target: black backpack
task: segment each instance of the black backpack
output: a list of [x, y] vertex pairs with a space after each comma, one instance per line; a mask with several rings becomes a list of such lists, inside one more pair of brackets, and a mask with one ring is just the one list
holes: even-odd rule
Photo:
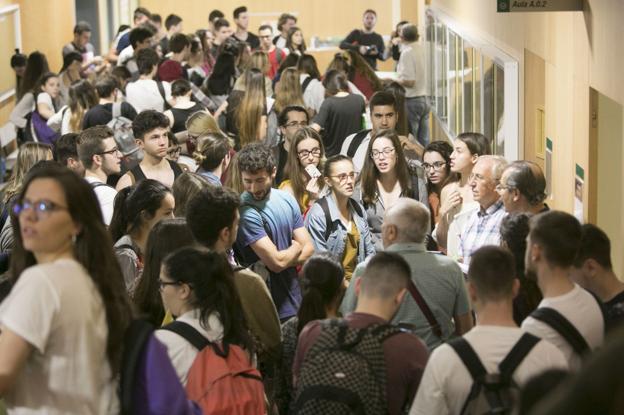
[[[320, 205], [323, 211], [325, 219], [326, 224], [324, 236], [326, 241], [332, 233], [336, 228], [337, 221], [332, 222], [328, 203], [326, 197], [324, 197], [315, 202]], [[359, 204], [353, 199], [349, 198], [348, 202], [354, 210], [356, 214], [362, 218], [365, 216]]]
[[378, 324], [362, 329], [349, 328], [345, 320], [323, 320], [321, 333], [307, 353], [302, 365], [297, 388], [291, 409], [291, 414], [322, 414], [326, 415], [345, 414], [380, 415], [388, 412], [386, 392], [386, 373], [383, 342], [392, 336], [403, 332], [399, 327], [386, 324]]
[[356, 155], [357, 150], [366, 137], [371, 131], [372, 130], [365, 129], [355, 134], [347, 150], [347, 154], [346, 154], [348, 157], [352, 158]]
[[557, 332], [572, 348], [576, 354], [582, 357], [590, 350], [590, 348], [587, 342], [580, 332], [561, 314], [553, 308], [545, 307], [540, 307], [533, 311], [530, 316], [539, 321], [543, 322]]
[[541, 339], [528, 333], [524, 333], [498, 366], [499, 373], [488, 373], [474, 350], [462, 336], [448, 342], [458, 355], [470, 373], [473, 380], [473, 384], [469, 394], [462, 408], [461, 414], [511, 414], [519, 394], [519, 389], [513, 378], [514, 372], [528, 354]]

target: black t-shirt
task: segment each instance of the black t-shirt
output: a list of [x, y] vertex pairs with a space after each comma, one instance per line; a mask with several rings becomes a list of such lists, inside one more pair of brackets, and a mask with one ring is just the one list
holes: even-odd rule
[[[112, 119], [112, 106], [111, 102], [106, 104], [99, 104], [88, 110], [83, 119], [83, 129], [95, 126], [108, 124]], [[121, 105], [121, 116], [133, 121], [137, 114], [136, 110], [134, 109], [132, 105], [124, 101]]]
[[260, 45], [259, 37], [254, 34], [248, 31], [248, 35], [246, 40], [239, 39], [236, 35], [236, 34], [232, 35], [233, 37], [239, 41], [248, 43], [250, 46], [252, 50], [254, 50], [259, 49]]
[[196, 103], [195, 105], [187, 109], [173, 108], [170, 109], [172, 113], [174, 119], [174, 123], [171, 130], [174, 134], [186, 130], [186, 121], [193, 113], [204, 110], [206, 109], [203, 105]]
[[360, 95], [350, 94], [343, 97], [330, 96], [324, 100], [318, 113], [312, 121], [324, 128], [323, 141], [325, 148], [326, 156], [329, 157], [339, 153], [346, 137], [359, 131], [362, 129], [362, 115], [365, 110], [365, 101]]
[[376, 70], [377, 68], [377, 59], [382, 59], [385, 47], [382, 36], [375, 32], [370, 33], [366, 33], [361, 30], [357, 29], [351, 32], [340, 44], [340, 49], [349, 49], [359, 52], [359, 46], [371, 46], [375, 45], [377, 49], [377, 54], [372, 55], [368, 53], [362, 55], [372, 68]]
[[605, 315], [606, 331], [610, 331], [615, 328], [620, 326], [624, 320], [624, 292], [621, 292], [611, 299], [603, 304], [603, 308]]

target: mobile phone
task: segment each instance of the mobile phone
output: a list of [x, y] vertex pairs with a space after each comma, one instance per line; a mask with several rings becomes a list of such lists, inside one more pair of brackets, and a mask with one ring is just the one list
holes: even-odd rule
[[311, 164], [307, 166], [306, 165], [305, 170], [311, 178], [317, 178], [322, 176], [321, 172], [318, 169], [315, 165]]

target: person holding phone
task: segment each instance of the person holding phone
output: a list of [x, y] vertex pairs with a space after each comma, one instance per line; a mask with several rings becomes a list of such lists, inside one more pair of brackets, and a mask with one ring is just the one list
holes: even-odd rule
[[311, 237], [316, 253], [326, 252], [341, 263], [345, 272], [345, 279], [349, 281], [357, 265], [363, 262], [370, 256], [375, 255], [375, 247], [372, 240], [368, 225], [366, 211], [353, 197], [357, 175], [352, 161], [348, 156], [336, 155], [331, 157], [325, 162], [323, 172], [324, 180], [329, 191], [328, 195], [318, 200], [310, 209], [305, 219], [305, 225]]
[[294, 196], [300, 207], [302, 213], [304, 217], [309, 209], [320, 196], [324, 189], [324, 185], [320, 171], [323, 167], [323, 161], [325, 157], [325, 152], [321, 137], [318, 132], [310, 127], [303, 127], [296, 132], [292, 140], [285, 168], [285, 180], [282, 181], [279, 188], [286, 191]]

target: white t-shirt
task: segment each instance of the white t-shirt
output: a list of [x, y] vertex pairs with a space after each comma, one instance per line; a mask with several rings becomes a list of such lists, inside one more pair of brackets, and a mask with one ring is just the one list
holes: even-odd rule
[[58, 132], [62, 135], [76, 132], [71, 129], [70, 123], [72, 112], [69, 106], [65, 105], [58, 111], [52, 116], [48, 119], [47, 124], [51, 129]]
[[[186, 386], [189, 371], [199, 351], [189, 342], [179, 335], [170, 331], [161, 329], [155, 331], [156, 338], [167, 347], [168, 354], [179, 378], [182, 384]], [[200, 312], [196, 309], [185, 313], [178, 317], [177, 321], [181, 321], [190, 325], [197, 330], [206, 338], [210, 341], [220, 341], [223, 336], [223, 328], [220, 321], [216, 315], [212, 314], [208, 320], [209, 327], [205, 328], [200, 323]]]
[[[356, 172], [361, 172], [367, 155], [367, 151], [371, 136], [371, 133], [369, 132], [359, 145], [355, 153], [352, 158], [354, 166]], [[350, 135], [346, 137], [344, 141], [341, 149], [340, 154], [344, 155], [348, 155], [347, 153], [350, 146], [357, 133]]]
[[116, 381], [113, 381], [106, 351], [108, 331], [105, 308], [96, 287], [84, 268], [75, 260], [61, 259], [51, 263], [33, 266], [23, 272], [10, 294], [0, 306], [0, 325], [12, 331], [25, 340], [34, 348], [12, 387], [4, 396], [10, 414], [109, 414], [118, 413], [119, 407], [116, 391]]
[[117, 66], [124, 66], [126, 62], [134, 56], [134, 50], [131, 44], [121, 51], [118, 57]]
[[401, 80], [416, 81], [412, 87], [405, 87], [405, 94], [406, 98], [425, 96], [427, 95], [426, 51], [424, 43], [414, 42], [405, 46], [401, 52], [397, 67], [398, 78]]
[[101, 208], [104, 222], [107, 226], [110, 225], [114, 208], [114, 200], [117, 192], [114, 188], [103, 183], [99, 178], [85, 175], [85, 179], [92, 187], [95, 193]]
[[[429, 415], [459, 414], [468, 396], [473, 383], [470, 373], [455, 351], [448, 344], [443, 344], [433, 351], [428, 362], [416, 396], [410, 411], [410, 415], [420, 414]], [[507, 355], [524, 332], [518, 327], [488, 326], [476, 326], [463, 336], [476, 352], [488, 373], [497, 373], [499, 364]], [[546, 370], [556, 368], [567, 370], [568, 365], [562, 353], [553, 345], [545, 341], [539, 341], [514, 372], [513, 379], [518, 385], [522, 385], [532, 377]]]
[[53, 112], [55, 110], [52, 98], [49, 94], [45, 92], [42, 92], [37, 95], [37, 99], [36, 101], [37, 105], [40, 104], [47, 104]]
[[[140, 79], [138, 80], [127, 84], [126, 89], [126, 101], [134, 107], [137, 113], [149, 109], [164, 112], [164, 101], [159, 91], [156, 81], [145, 79]], [[170, 83], [163, 81], [162, 83], [167, 101], [171, 99], [171, 87]]]
[[[320, 110], [320, 108], [325, 98], [325, 89], [321, 82], [317, 79], [312, 79], [308, 84], [305, 91], [303, 92], [303, 96], [304, 102], [308, 108], [313, 109], [317, 114]], [[307, 74], [300, 74], [300, 82], [302, 86], [306, 79], [311, 76]]]
[[[569, 292], [561, 296], [545, 298], [539, 303], [538, 308], [547, 307], [554, 309], [563, 315], [579, 332], [585, 339], [592, 351], [602, 345], [604, 337], [604, 319], [596, 299], [588, 292], [576, 284], [574, 288]], [[571, 369], [578, 370], [581, 365], [581, 359], [574, 351], [567, 341], [548, 325], [531, 317], [527, 317], [522, 324], [522, 329], [546, 340], [559, 348], [569, 362]]]

